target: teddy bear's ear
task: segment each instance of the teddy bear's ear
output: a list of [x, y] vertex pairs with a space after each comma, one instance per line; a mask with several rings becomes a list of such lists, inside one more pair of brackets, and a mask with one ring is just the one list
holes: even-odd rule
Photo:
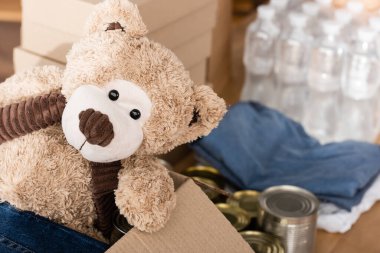
[[122, 32], [131, 37], [136, 38], [141, 37], [147, 34], [147, 28], [143, 22], [136, 5], [132, 3], [127, 0], [106, 0], [96, 6], [93, 13], [89, 18], [86, 25], [85, 30], [87, 34], [90, 34], [98, 32], [108, 32], [117, 31]]
[[189, 124], [189, 128], [187, 132], [185, 137], [188, 141], [192, 141], [198, 138], [210, 134], [211, 130], [215, 128], [224, 115], [226, 111], [226, 105], [223, 99], [217, 96], [217, 95], [209, 86], [203, 85], [198, 85], [194, 87], [194, 93], [195, 105], [193, 113], [193, 118]]

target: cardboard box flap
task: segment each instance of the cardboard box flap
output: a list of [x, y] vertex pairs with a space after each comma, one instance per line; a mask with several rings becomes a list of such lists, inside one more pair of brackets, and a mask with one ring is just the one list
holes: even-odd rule
[[177, 205], [170, 219], [165, 227], [158, 232], [152, 234], [141, 232], [136, 229], [130, 231], [112, 247], [106, 252], [113, 253], [120, 253], [122, 252], [135, 253], [149, 252], [160, 253], [252, 253], [253, 251], [250, 247], [236, 231], [227, 220], [193, 181], [177, 174], [172, 173], [175, 184], [179, 187], [176, 192], [177, 196]]
[[177, 173], [170, 171], [169, 174], [172, 178], [174, 182], [175, 191], [177, 191], [179, 187], [183, 184], [188, 180], [192, 180], [191, 179], [185, 176], [178, 173]]

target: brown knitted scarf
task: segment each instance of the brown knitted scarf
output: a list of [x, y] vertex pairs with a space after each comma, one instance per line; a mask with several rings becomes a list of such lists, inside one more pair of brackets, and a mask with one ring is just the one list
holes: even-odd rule
[[[10, 104], [0, 109], [0, 144], [25, 135], [41, 129], [43, 129], [61, 122], [63, 111], [67, 102], [63, 95], [57, 92], [52, 93], [28, 99], [19, 103]], [[115, 204], [115, 200], [114, 191], [117, 187], [118, 183], [118, 173], [121, 168], [121, 161], [109, 163], [96, 163], [90, 162], [91, 172], [91, 185], [92, 195], [95, 206], [98, 219], [96, 222], [97, 227], [107, 239], [112, 231], [112, 218], [113, 214], [117, 208]], [[99, 117], [100, 120], [105, 117]], [[95, 126], [100, 124], [94, 124]]]

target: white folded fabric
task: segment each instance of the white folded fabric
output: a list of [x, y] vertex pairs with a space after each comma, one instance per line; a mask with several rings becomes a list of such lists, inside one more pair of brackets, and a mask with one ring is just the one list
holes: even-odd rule
[[353, 207], [350, 212], [346, 210], [340, 208], [333, 204], [329, 203], [321, 203], [318, 213], [317, 225], [319, 229], [320, 228], [332, 233], [344, 233], [348, 231], [352, 226], [359, 218], [361, 214], [367, 211], [374, 205], [376, 201], [380, 200], [380, 174], [372, 184], [364, 195], [362, 201], [358, 205]]

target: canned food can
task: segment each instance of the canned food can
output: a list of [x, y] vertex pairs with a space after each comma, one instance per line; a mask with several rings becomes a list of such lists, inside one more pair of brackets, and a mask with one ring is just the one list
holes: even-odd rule
[[126, 218], [118, 213], [119, 212], [116, 212], [113, 217], [113, 230], [110, 237], [110, 243], [111, 245], [115, 243], [124, 236], [127, 232], [133, 228], [133, 226], [129, 224]]
[[240, 231], [247, 227], [250, 223], [250, 218], [247, 212], [240, 208], [224, 203], [220, 203], [216, 204], [217, 209], [218, 208], [237, 231]]
[[314, 241], [316, 230], [316, 222], [319, 203], [318, 199], [310, 192], [301, 188], [293, 186], [284, 185], [271, 187], [260, 194], [259, 201], [259, 209], [258, 222], [261, 229], [266, 232], [278, 236], [281, 240], [286, 253], [312, 253], [314, 249]]
[[238, 191], [233, 194], [232, 196], [227, 199], [227, 203], [234, 206], [237, 206], [243, 209], [248, 213], [251, 218], [257, 217], [258, 215], [258, 205], [259, 192], [252, 190], [241, 190], [243, 191]]
[[225, 181], [223, 177], [218, 170], [212, 167], [208, 166], [193, 166], [188, 168], [182, 173], [185, 175], [191, 177], [197, 177], [202, 178], [209, 179], [215, 182], [219, 188], [223, 189], [225, 185]]
[[265, 233], [258, 231], [242, 231], [240, 233], [244, 239], [251, 247], [255, 252], [256, 253], [284, 253], [284, 249], [279, 238], [276, 237], [270, 234]]

